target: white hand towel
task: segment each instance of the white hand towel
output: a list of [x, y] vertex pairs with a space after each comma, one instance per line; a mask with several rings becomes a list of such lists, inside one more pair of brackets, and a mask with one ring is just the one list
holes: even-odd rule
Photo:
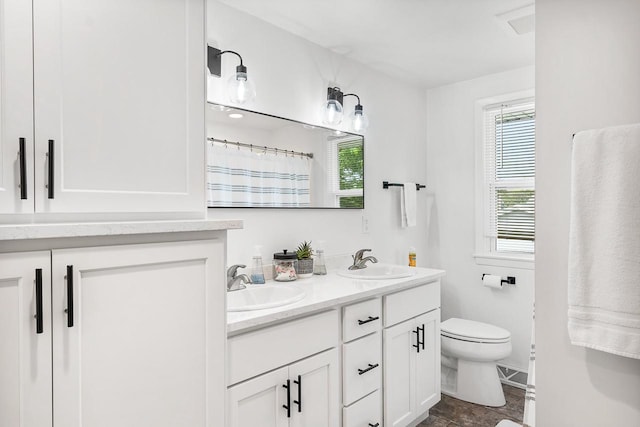
[[570, 340], [574, 344], [640, 360], [640, 124], [580, 132], [575, 135], [572, 156], [571, 202], [569, 249], [568, 302], [568, 325]]
[[417, 208], [417, 195], [416, 197], [417, 189], [415, 183], [407, 182], [403, 184], [401, 195], [401, 217], [402, 227], [411, 227], [416, 226]]

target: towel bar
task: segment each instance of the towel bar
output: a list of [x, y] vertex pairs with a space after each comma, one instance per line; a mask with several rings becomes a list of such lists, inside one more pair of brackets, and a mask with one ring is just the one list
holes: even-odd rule
[[[383, 189], [387, 189], [392, 186], [404, 187], [404, 184], [400, 183], [391, 183], [387, 181], [383, 181]], [[416, 190], [418, 190], [418, 191], [422, 188], [426, 188], [426, 186], [425, 185], [417, 184], [416, 182]]]

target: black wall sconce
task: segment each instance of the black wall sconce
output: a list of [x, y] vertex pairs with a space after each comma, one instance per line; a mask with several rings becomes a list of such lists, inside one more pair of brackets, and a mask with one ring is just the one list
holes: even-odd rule
[[227, 81], [227, 94], [230, 100], [236, 104], [242, 104], [253, 101], [256, 95], [255, 88], [251, 80], [248, 79], [247, 68], [243, 63], [241, 55], [234, 51], [228, 50], [223, 51], [214, 47], [208, 46], [208, 54], [207, 63], [209, 71], [213, 76], [221, 77], [221, 63], [222, 55], [229, 53], [236, 55], [239, 59], [240, 63], [236, 68], [235, 74], [231, 75]]
[[324, 124], [333, 125], [339, 125], [342, 121], [344, 112], [343, 105], [344, 98], [351, 96], [357, 97], [357, 104], [354, 110], [350, 115], [352, 129], [357, 132], [364, 131], [368, 126], [369, 122], [368, 117], [364, 114], [362, 105], [361, 105], [359, 96], [354, 93], [343, 94], [339, 87], [329, 87], [327, 90], [327, 100], [323, 103], [322, 110], [322, 120]]

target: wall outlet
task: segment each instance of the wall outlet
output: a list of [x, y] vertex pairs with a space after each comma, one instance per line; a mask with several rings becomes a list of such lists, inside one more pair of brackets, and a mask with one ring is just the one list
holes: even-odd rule
[[366, 215], [362, 215], [362, 233], [364, 234], [368, 234], [369, 232], [369, 220], [367, 216]]

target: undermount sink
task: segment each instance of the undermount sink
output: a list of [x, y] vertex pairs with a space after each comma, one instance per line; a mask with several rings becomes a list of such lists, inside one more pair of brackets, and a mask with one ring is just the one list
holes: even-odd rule
[[390, 264], [369, 264], [366, 268], [355, 270], [349, 270], [347, 269], [338, 271], [337, 274], [344, 277], [356, 279], [373, 280], [380, 280], [402, 278], [411, 276], [415, 274], [415, 270], [410, 267]]
[[305, 292], [298, 287], [291, 285], [249, 285], [246, 289], [235, 291], [227, 292], [227, 311], [244, 311], [259, 310], [287, 305], [299, 301], [305, 297]]

